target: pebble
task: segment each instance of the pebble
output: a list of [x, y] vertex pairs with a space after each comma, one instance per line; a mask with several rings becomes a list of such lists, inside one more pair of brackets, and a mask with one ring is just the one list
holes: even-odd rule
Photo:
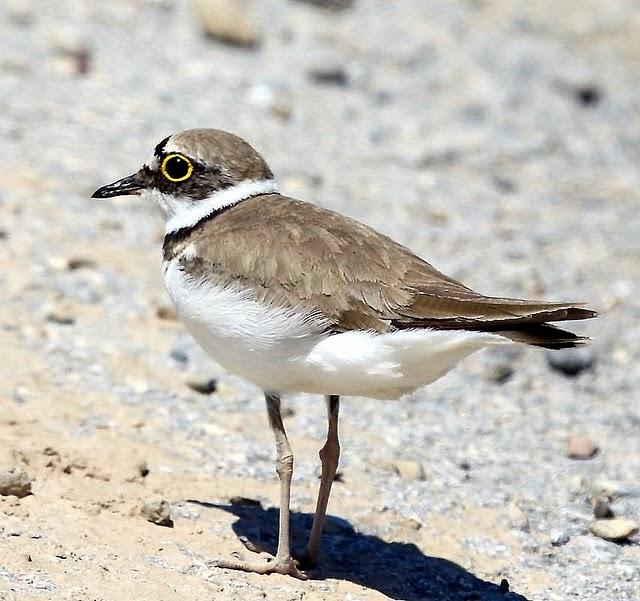
[[335, 11], [344, 10], [353, 7], [355, 3], [355, 0], [297, 0], [298, 2], [302, 2], [313, 5], [330, 10], [337, 10]]
[[570, 541], [570, 537], [567, 533], [561, 532], [556, 532], [551, 535], [551, 545], [554, 547], [558, 547], [563, 546]]
[[229, 500], [230, 504], [235, 506], [256, 507], [262, 507], [262, 504], [260, 500], [239, 496], [232, 496]]
[[611, 541], [616, 542], [625, 540], [637, 533], [640, 527], [637, 522], [629, 519], [617, 518], [612, 519], [599, 519], [593, 522], [590, 528], [592, 533], [600, 538]]
[[349, 78], [345, 69], [341, 65], [324, 64], [310, 67], [308, 73], [310, 78], [315, 82], [320, 84], [333, 85], [341, 87], [346, 87], [349, 83]]
[[150, 470], [146, 461], [142, 461], [136, 465], [136, 470], [140, 477], [145, 478], [150, 472]]
[[59, 303], [58, 304], [48, 307], [45, 312], [45, 317], [47, 321], [61, 325], [72, 325], [76, 322], [76, 317], [72, 307], [67, 304]]
[[145, 503], [141, 510], [141, 515], [148, 521], [157, 525], [169, 527], [173, 527], [173, 523], [170, 504], [165, 499], [156, 499]]
[[278, 84], [258, 83], [251, 86], [247, 92], [247, 99], [254, 105], [266, 109], [281, 121], [288, 121], [291, 117], [293, 113], [293, 108], [291, 100], [291, 96], [287, 89]]
[[502, 384], [510, 380], [514, 372], [513, 368], [510, 363], [499, 361], [489, 363], [484, 371], [485, 380], [499, 384]]
[[167, 305], [163, 305], [156, 308], [156, 317], [163, 320], [172, 321], [177, 321], [178, 317], [176, 311], [171, 307]]
[[185, 367], [189, 361], [189, 355], [183, 350], [179, 348], [173, 348], [170, 352], [170, 357], [175, 361]]
[[91, 66], [91, 50], [87, 39], [81, 30], [68, 26], [52, 28], [51, 47], [62, 56], [70, 59], [73, 66], [73, 71], [79, 75], [83, 75], [87, 74]]
[[596, 480], [591, 488], [596, 495], [605, 495], [611, 497], [633, 497], [640, 496], [640, 485], [611, 480]]
[[252, 3], [247, 0], [193, 0], [194, 11], [205, 33], [212, 38], [227, 44], [243, 47], [255, 47], [261, 42], [261, 35], [252, 12]]
[[597, 453], [598, 447], [596, 443], [589, 437], [578, 433], [570, 433], [567, 445], [567, 457], [574, 459], [580, 459], [582, 460], [589, 459]]
[[17, 467], [13, 467], [8, 469], [0, 468], [0, 495], [6, 496], [13, 495], [21, 498], [31, 494], [31, 487], [32, 481], [30, 476], [23, 470]]
[[593, 505], [594, 517], [598, 519], [605, 519], [614, 517], [614, 513], [610, 506], [609, 501], [604, 498], [595, 498], [593, 501]]
[[400, 475], [403, 479], [411, 481], [424, 481], [426, 477], [425, 471], [423, 466], [420, 462], [411, 460], [399, 460], [394, 462], [394, 469], [398, 475]]
[[206, 395], [213, 394], [217, 389], [217, 379], [204, 374], [189, 374], [185, 380], [185, 384], [191, 389], [201, 394]]
[[549, 366], [553, 369], [571, 377], [576, 376], [583, 372], [591, 369], [595, 364], [595, 355], [592, 349], [588, 347], [547, 351], [546, 355]]

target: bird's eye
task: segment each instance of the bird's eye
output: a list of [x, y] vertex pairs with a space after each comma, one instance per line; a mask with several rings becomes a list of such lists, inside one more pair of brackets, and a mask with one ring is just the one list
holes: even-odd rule
[[161, 171], [165, 178], [173, 182], [179, 182], [184, 181], [190, 178], [193, 172], [193, 166], [190, 160], [183, 155], [174, 153], [166, 156], [161, 165]]

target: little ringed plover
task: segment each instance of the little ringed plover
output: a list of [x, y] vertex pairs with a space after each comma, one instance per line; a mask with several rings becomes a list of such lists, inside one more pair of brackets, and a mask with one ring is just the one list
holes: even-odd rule
[[306, 578], [291, 555], [289, 540], [289, 505], [293, 458], [280, 413], [280, 394], [294, 392], [325, 394], [328, 411], [328, 436], [320, 454], [322, 472], [315, 517], [303, 560], [306, 567], [316, 564], [328, 500], [339, 459], [338, 424], [339, 396], [354, 395], [395, 400], [441, 377], [464, 358], [483, 347], [516, 342], [554, 349], [579, 346], [585, 339], [548, 322], [588, 319], [597, 314], [576, 303], [536, 301], [484, 296], [440, 272], [405, 247], [365, 225], [333, 211], [280, 194], [272, 172], [260, 154], [238, 136], [216, 129], [192, 129], [169, 136], [158, 144], [145, 165], [134, 174], [96, 190], [93, 199], [136, 194], [159, 205], [166, 226], [163, 249], [164, 282], [178, 314], [189, 332], [211, 357], [229, 371], [259, 386], [264, 391], [270, 424], [275, 434], [277, 453], [276, 469], [281, 483], [279, 538], [276, 556], [264, 563], [220, 559], [218, 566], [262, 573], [280, 573]]

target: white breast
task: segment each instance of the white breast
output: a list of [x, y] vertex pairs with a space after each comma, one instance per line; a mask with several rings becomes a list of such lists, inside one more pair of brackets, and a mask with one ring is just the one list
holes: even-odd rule
[[282, 371], [291, 379], [293, 369], [325, 335], [326, 324], [320, 316], [307, 312], [261, 303], [253, 298], [250, 290], [238, 284], [231, 287], [216, 286], [195, 280], [180, 269], [178, 259], [165, 264], [165, 285], [180, 317], [191, 334], [210, 356], [228, 370], [249, 380], [268, 390], [283, 391], [278, 386], [285, 385]]
[[463, 331], [407, 330], [382, 334], [366, 331], [357, 331], [331, 335], [325, 332], [327, 324], [322, 316], [306, 311], [264, 304], [255, 300], [250, 290], [239, 285], [224, 287], [196, 281], [180, 269], [178, 259], [165, 264], [165, 284], [180, 318], [195, 339], [214, 360], [231, 372], [253, 382], [264, 390], [275, 392], [299, 392], [367, 396], [377, 398], [397, 398], [441, 377], [459, 361], [484, 346], [509, 342], [504, 338], [489, 334]]

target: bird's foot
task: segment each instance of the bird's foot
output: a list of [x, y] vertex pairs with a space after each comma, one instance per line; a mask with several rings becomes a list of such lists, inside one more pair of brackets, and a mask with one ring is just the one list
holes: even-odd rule
[[288, 555], [283, 557], [271, 557], [264, 561], [244, 561], [240, 559], [218, 559], [210, 561], [209, 565], [213, 567], [236, 570], [260, 574], [269, 574], [276, 573], [285, 575], [289, 575], [300, 580], [307, 580], [308, 576], [302, 571], [298, 569], [298, 562]]

